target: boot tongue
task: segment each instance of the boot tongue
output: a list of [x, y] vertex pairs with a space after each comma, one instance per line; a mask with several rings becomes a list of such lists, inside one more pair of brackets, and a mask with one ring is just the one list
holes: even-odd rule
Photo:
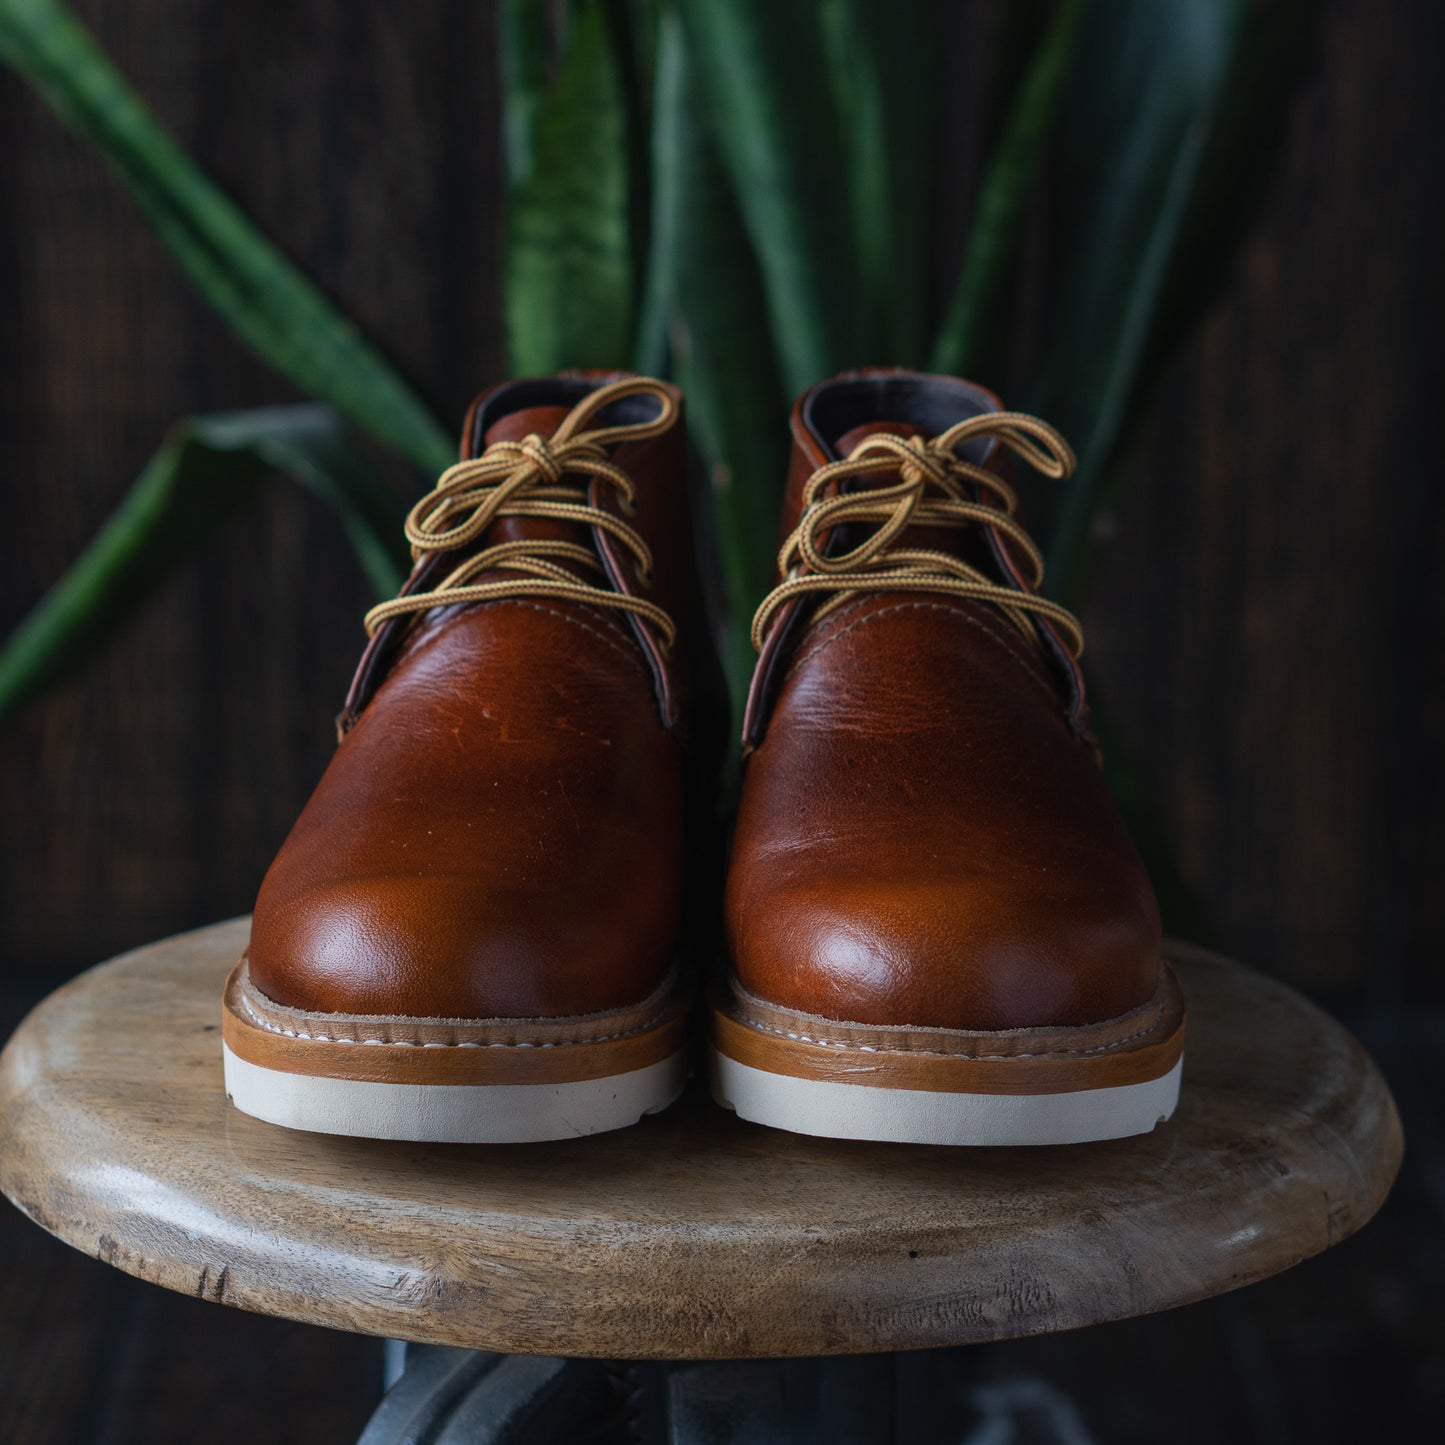
[[[896, 544], [907, 548], [943, 551], [962, 558], [977, 569], [1002, 582], [1006, 580], [982, 530], [976, 526], [961, 530], [912, 526], [905, 530]], [[836, 445], [837, 457], [845, 460], [855, 448], [869, 437], [884, 433], [905, 437], [927, 435], [923, 428], [907, 423], [871, 422], [856, 427], [840, 437]], [[852, 479], [851, 487], [863, 490], [894, 485], [899, 479], [899, 472], [895, 470]]]
[[[875, 421], [859, 425], [839, 437], [834, 447], [837, 459], [845, 460], [861, 443], [874, 436], [886, 434], [907, 438], [927, 435], [925, 429], [916, 425], [902, 422]], [[940, 550], [959, 553], [964, 534], [948, 528], [909, 527], [895, 544], [914, 548]], [[899, 482], [899, 471], [895, 470], [848, 478], [846, 483], [849, 491], [866, 491], [891, 486]], [[844, 539], [843, 546], [857, 545], [858, 538]]]
[[534, 434], [548, 440], [569, 414], [569, 408], [561, 406], [537, 406], [508, 413], [491, 424], [483, 438], [483, 447], [502, 441], [519, 441], [528, 435]]
[[[503, 516], [497, 519], [478, 539], [471, 550], [481, 550], [505, 541], [524, 539], [542, 539], [567, 541], [588, 547], [592, 546], [591, 529], [581, 524], [538, 517]], [[572, 410], [565, 406], [538, 406], [522, 409], [503, 415], [488, 427], [482, 440], [483, 449], [499, 441], [520, 441], [530, 434], [549, 440]], [[559, 564], [590, 581], [594, 575], [566, 560]], [[566, 479], [569, 484], [582, 482], [583, 478], [570, 476]], [[492, 576], [511, 576], [510, 571], [498, 571]]]
[[[795, 439], [793, 456], [783, 502], [778, 542], [780, 546], [797, 526], [802, 514], [804, 490], [813, 473], [814, 462], [810, 453], [804, 451]], [[874, 421], [853, 428], [837, 440], [832, 460], [843, 460], [862, 441], [871, 436], [884, 433], [906, 436], [919, 435], [923, 429], [909, 424]], [[881, 484], [880, 478], [861, 485]]]
[[[838, 459], [846, 459], [859, 444], [870, 437], [881, 434], [891, 434], [907, 438], [925, 434], [924, 429], [914, 424], [878, 421], [861, 424], [838, 438], [835, 448]], [[878, 479], [870, 479], [869, 485], [875, 484]]]

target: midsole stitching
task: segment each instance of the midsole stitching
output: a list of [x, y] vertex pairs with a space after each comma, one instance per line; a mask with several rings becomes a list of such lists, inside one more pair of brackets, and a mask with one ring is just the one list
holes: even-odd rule
[[251, 1022], [263, 1030], [274, 1035], [316, 1042], [427, 1048], [483, 1048], [548, 1049], [600, 1043], [644, 1034], [664, 1022], [672, 1011], [670, 1006], [631, 1029], [579, 1039], [541, 1042], [521, 1041], [462, 1041], [454, 1042], [402, 1039], [363, 1038], [317, 1034], [280, 1027], [259, 1015], [245, 994], [241, 992], [239, 1000]]
[[[1165, 1022], [1163, 1008], [1145, 1028], [1108, 1043], [1088, 1048], [1070, 1048], [1002, 1054], [967, 1053], [923, 1048], [900, 1048], [860, 1043], [856, 1041], [822, 1037], [800, 1033], [766, 1023], [749, 1015], [737, 1003], [735, 994], [734, 1005], [728, 1012], [744, 1026], [778, 1037], [819, 1046], [901, 1057], [928, 1057], [969, 1061], [1001, 1062], [1095, 1056], [1115, 1051], [1161, 1030]], [[1171, 1037], [1178, 1031], [1177, 1027], [1163, 1038]], [[1184, 1022], [1182, 1013], [1178, 1025]]]

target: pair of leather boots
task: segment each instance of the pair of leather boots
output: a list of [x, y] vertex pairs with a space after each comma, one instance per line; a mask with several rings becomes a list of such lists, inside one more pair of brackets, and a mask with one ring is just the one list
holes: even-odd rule
[[630, 1124], [676, 1099], [690, 1070], [695, 1003], [705, 1006], [714, 1097], [746, 1119], [811, 1135], [948, 1144], [1062, 1143], [1146, 1133], [1175, 1108], [1183, 1049], [1183, 999], [1162, 954], [1158, 909], [1143, 866], [1101, 779], [1077, 661], [1083, 642], [1072, 615], [1039, 595], [1040, 554], [1016, 517], [1013, 458], [1057, 478], [1073, 461], [1056, 431], [965, 380], [873, 369], [818, 384], [795, 406], [777, 582], [753, 621], [759, 655], [745, 709], [742, 777], [719, 926], [707, 879], [719, 876], [715, 794], [728, 713], [695, 558], [681, 394], [664, 381], [582, 371], [504, 384], [472, 405], [459, 462], [413, 510], [406, 526], [417, 564], [399, 596], [367, 614], [368, 643], [339, 722], [341, 744], [261, 886], [248, 951], [228, 980], [224, 1001], [225, 1087], [243, 1111], [294, 1129], [405, 1140], [514, 1143], [583, 1135]]

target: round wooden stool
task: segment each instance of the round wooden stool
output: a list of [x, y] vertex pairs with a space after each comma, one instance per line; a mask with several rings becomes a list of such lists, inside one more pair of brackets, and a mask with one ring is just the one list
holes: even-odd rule
[[[516, 1355], [674, 1361], [880, 1352], [1000, 1340], [1165, 1309], [1243, 1286], [1306, 1259], [1361, 1228], [1386, 1197], [1403, 1149], [1395, 1106], [1373, 1062], [1340, 1026], [1284, 985], [1195, 948], [1170, 945], [1191, 1009], [1183, 1098], [1174, 1120], [1147, 1137], [1051, 1149], [954, 1149], [817, 1140], [751, 1126], [714, 1106], [699, 1087], [667, 1112], [615, 1133], [560, 1143], [502, 1146], [407, 1145], [291, 1133], [239, 1114], [222, 1094], [219, 1004], [222, 981], [248, 936], [244, 918], [158, 943], [91, 970], [40, 1004], [0, 1056], [0, 1187], [31, 1219], [77, 1248], [154, 1283], [250, 1310], [396, 1339]], [[477, 1390], [509, 1368], [539, 1388], [538, 1363], [433, 1355], [433, 1374], [471, 1367]]]

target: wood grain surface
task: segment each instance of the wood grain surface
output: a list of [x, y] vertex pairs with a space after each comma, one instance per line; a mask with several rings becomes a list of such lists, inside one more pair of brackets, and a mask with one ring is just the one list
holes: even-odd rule
[[291, 1134], [236, 1113], [221, 1093], [218, 1002], [223, 978], [246, 941], [245, 919], [161, 942], [90, 971], [52, 995], [20, 1027], [0, 1059], [0, 1186], [30, 1218], [71, 1244], [145, 1280], [233, 1306], [366, 1333], [508, 1351], [626, 1357], [741, 1357], [891, 1350], [1009, 1338], [1137, 1315], [1229, 1291], [1295, 1264], [1358, 1230], [1382, 1203], [1398, 1168], [1402, 1140], [1393, 1102], [1371, 1060], [1342, 1028], [1282, 984], [1192, 948], [1172, 948], [1192, 1013], [1184, 1093], [1175, 1121], [1147, 1138], [1057, 1149], [956, 1150], [812, 1140], [741, 1123], [696, 1093], [634, 1129], [562, 1144], [476, 1148], [388, 1144]]

